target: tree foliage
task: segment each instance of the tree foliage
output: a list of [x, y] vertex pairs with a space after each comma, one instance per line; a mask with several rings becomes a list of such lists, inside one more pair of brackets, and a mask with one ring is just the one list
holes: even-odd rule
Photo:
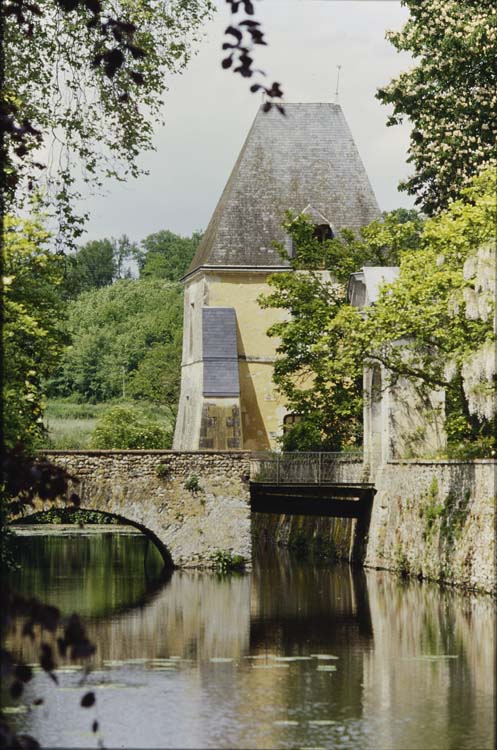
[[[465, 273], [466, 263], [488, 242], [495, 243], [497, 175], [492, 167], [473, 179], [471, 186], [463, 189], [461, 198], [453, 202], [447, 210], [425, 222], [420, 250], [415, 253], [405, 252], [401, 255], [399, 278], [392, 284], [385, 285], [376, 304], [368, 310], [361, 328], [360, 342], [363, 354], [382, 362], [394, 373], [416, 379], [430, 387], [445, 388], [451, 413], [448, 423], [449, 437], [456, 441], [492, 437], [493, 422], [470, 413], [464, 386], [463, 368], [475, 357], [476, 352], [489, 343], [495, 349], [496, 338], [492, 323], [495, 300], [487, 298], [488, 315], [481, 317], [468, 313], [468, 302], [478, 290], [479, 281], [474, 273]], [[404, 343], [398, 347], [399, 338]]]
[[358, 232], [345, 227], [331, 239], [322, 242], [315, 236], [315, 228], [304, 213], [296, 216], [288, 212], [284, 228], [290, 234], [295, 252], [295, 257], [290, 258], [282, 246], [278, 249], [285, 259], [290, 260], [290, 264], [294, 270], [328, 270], [339, 283], [346, 284], [351, 273], [356, 271], [363, 265], [396, 265], [402, 249], [416, 249], [419, 245], [424, 219], [416, 210], [398, 209], [389, 212], [385, 212], [381, 218], [373, 221]]
[[[468, 366], [478, 354], [496, 346], [496, 336], [492, 325], [495, 303], [489, 284], [476, 314], [473, 310], [475, 295], [481, 294], [484, 285], [475, 258], [481, 256], [481, 248], [488, 246], [485, 257], [496, 254], [487, 244], [495, 241], [497, 176], [492, 167], [482, 172], [448, 209], [423, 223], [401, 223], [402, 215], [387, 217], [364, 228], [359, 239], [345, 230], [339, 238], [320, 244], [306, 216], [288, 221], [285, 226], [296, 248], [291, 272], [274, 275], [269, 281], [274, 290], [261, 304], [289, 311], [288, 319], [273, 326], [268, 333], [280, 337], [274, 380], [294, 413], [302, 418], [284, 438], [284, 447], [306, 449], [316, 446], [316, 435], [320, 436], [321, 446], [332, 450], [355, 444], [359, 440], [362, 396], [361, 376], [364, 363], [380, 362], [390, 371], [392, 379], [402, 376], [425, 388], [442, 388], [446, 391], [447, 431], [451, 444], [462, 449], [469, 441], [485, 456], [494, 448], [495, 413], [470, 407], [468, 400], [469, 387], [495, 391], [495, 366], [487, 379]], [[363, 265], [399, 263], [400, 275], [394, 283], [383, 286], [378, 301], [361, 313], [346, 303], [344, 285], [351, 263], [351, 250], [355, 272]]]
[[175, 409], [179, 387], [182, 331], [182, 291], [180, 285], [160, 280], [119, 280], [110, 286], [84, 293], [69, 304], [67, 326], [70, 342], [58, 371], [49, 385], [50, 394], [56, 396], [79, 395], [82, 401], [98, 402], [129, 395], [136, 398], [147, 398]]
[[164, 425], [157, 422], [145, 421], [140, 419], [133, 409], [117, 406], [108, 411], [98, 422], [91, 439], [91, 447], [99, 449], [137, 449], [141, 450], [166, 449], [171, 448], [172, 434]]
[[396, 125], [408, 117], [412, 127], [408, 161], [414, 166], [414, 173], [399, 187], [416, 197], [416, 202], [430, 215], [447, 207], [451, 200], [461, 197], [461, 190], [469, 185], [471, 178], [491, 160], [497, 166], [497, 9], [494, 0], [433, 0], [427, 3], [416, 0], [402, 0], [411, 13], [401, 32], [388, 32], [387, 36], [397, 50], [409, 52], [416, 61], [415, 66], [400, 75], [377, 92], [381, 103], [393, 105], [393, 111], [388, 120], [388, 125]]
[[4, 219], [3, 252], [3, 386], [2, 399], [5, 406], [3, 414], [3, 435], [5, 446], [12, 448], [19, 442], [27, 448], [33, 447], [42, 435], [43, 393], [43, 378], [49, 376], [60, 358], [64, 343], [60, 327], [61, 318], [63, 314], [59, 291], [63, 280], [64, 260], [62, 256], [51, 253], [47, 247], [49, 236], [39, 221], [21, 219], [8, 216]]
[[140, 278], [150, 278], [165, 279], [175, 282], [179, 281], [186, 273], [200, 241], [202, 236], [201, 232], [194, 232], [191, 237], [182, 237], [168, 230], [162, 230], [146, 237], [141, 243], [141, 252], [138, 259], [140, 274]]
[[84, 217], [76, 218], [72, 211], [79, 192], [75, 179], [97, 188], [108, 177], [136, 176], [141, 172], [137, 159], [142, 150], [151, 149], [153, 124], [160, 121], [168, 74], [182, 71], [191, 56], [192, 45], [199, 39], [199, 30], [214, 8], [209, 0], [175, 0], [165, 3], [160, 0], [38, 0], [28, 3], [21, 0], [8, 0], [3, 4], [4, 46], [4, 80], [2, 106], [6, 135], [2, 157], [10, 199], [19, 203], [27, 188], [32, 190], [41, 173], [45, 178], [44, 201], [51, 203], [61, 231], [69, 237], [80, 234]]
[[[253, 55], [256, 46], [261, 45], [267, 46], [260, 22], [253, 20], [255, 10], [252, 0], [226, 0], [233, 17], [238, 14], [238, 9], [242, 7], [247, 17], [237, 21], [233, 18], [232, 23], [225, 29], [226, 41], [222, 46], [223, 51], [228, 51], [227, 56], [223, 59], [221, 64], [223, 69], [229, 69], [245, 78], [251, 78], [256, 74], [264, 76], [264, 72], [253, 67], [254, 60]], [[274, 105], [281, 114], [286, 114], [283, 105], [277, 102], [284, 96], [279, 83], [275, 82], [269, 85], [261, 82], [252, 83], [249, 90], [253, 93], [258, 92], [264, 93], [266, 99], [263, 106], [263, 111], [267, 112], [271, 110]]]
[[116, 280], [122, 278], [131, 278], [130, 262], [138, 258], [139, 248], [124, 235], [118, 239], [114, 238], [90, 241], [82, 246], [74, 253], [66, 255], [66, 264], [64, 286], [64, 293], [66, 297], [73, 298], [85, 291], [101, 288], [111, 284]]
[[[419, 242], [422, 222], [417, 213], [391, 212], [363, 229], [359, 235], [347, 228], [330, 240], [322, 242], [316, 237], [313, 225], [305, 215], [294, 216], [289, 212], [284, 228], [291, 238], [295, 252], [291, 258], [281, 245], [278, 250], [290, 264], [292, 271], [273, 275], [269, 281], [274, 291], [260, 300], [262, 306], [288, 310], [289, 318], [272, 326], [267, 335], [279, 337], [278, 358], [275, 364], [274, 381], [288, 402], [288, 408], [301, 419], [285, 434], [283, 448], [307, 450], [320, 448], [334, 450], [356, 445], [361, 440], [362, 362], [350, 346], [347, 333], [354, 310], [344, 310], [346, 302], [346, 284], [350, 273], [365, 265], [391, 264], [397, 261], [400, 246], [415, 247]], [[323, 335], [327, 336], [324, 353]]]

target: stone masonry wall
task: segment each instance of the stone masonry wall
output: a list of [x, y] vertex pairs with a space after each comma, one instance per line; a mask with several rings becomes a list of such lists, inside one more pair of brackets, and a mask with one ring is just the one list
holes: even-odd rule
[[[115, 514], [141, 526], [156, 536], [169, 552], [175, 565], [187, 567], [209, 566], [214, 552], [224, 550], [243, 557], [250, 565], [251, 555], [249, 469], [249, 453], [241, 452], [102, 451], [48, 451], [43, 454], [57, 465], [62, 466], [81, 480], [73, 489], [80, 495], [82, 508]], [[198, 480], [199, 490], [185, 488], [185, 484], [196, 476]], [[49, 509], [41, 501], [37, 501], [36, 510]]]
[[378, 472], [375, 483], [377, 490], [373, 506], [365, 564], [370, 567], [393, 569], [409, 574], [496, 594], [496, 536], [497, 462], [493, 460], [455, 461], [420, 461], [391, 461]]

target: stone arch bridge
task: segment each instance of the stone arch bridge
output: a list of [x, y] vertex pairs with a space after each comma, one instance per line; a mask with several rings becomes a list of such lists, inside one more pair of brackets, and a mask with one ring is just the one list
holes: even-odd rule
[[[314, 462], [306, 459], [306, 472], [311, 473], [309, 486], [300, 481], [301, 491], [288, 492], [282, 479], [290, 475], [289, 469], [276, 454], [259, 456], [243, 451], [153, 451], [115, 450], [69, 451], [44, 451], [43, 456], [67, 471], [74, 479], [69, 488], [69, 493], [76, 491], [80, 497], [82, 509], [102, 512], [113, 516], [138, 528], [156, 544], [167, 566], [196, 567], [209, 565], [216, 551], [225, 550], [242, 557], [249, 565], [251, 558], [251, 512], [292, 513], [318, 515], [360, 516], [365, 500], [372, 499], [371, 485], [361, 484], [362, 460], [342, 458], [338, 473], [336, 461], [334, 472], [340, 482], [331, 485], [323, 475], [323, 457], [319, 458], [314, 471]], [[55, 505], [37, 498], [33, 512], [45, 511]], [[64, 507], [65, 499], [59, 499], [57, 507]], [[282, 506], [282, 497], [289, 501]]]

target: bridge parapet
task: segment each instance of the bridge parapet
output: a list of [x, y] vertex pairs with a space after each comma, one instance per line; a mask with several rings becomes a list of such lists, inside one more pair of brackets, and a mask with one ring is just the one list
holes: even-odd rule
[[364, 481], [364, 468], [362, 452], [349, 452], [275, 452], [255, 453], [251, 455], [250, 464], [250, 477], [252, 482], [258, 482], [288, 485], [292, 484], [321, 485], [339, 483], [359, 483]]

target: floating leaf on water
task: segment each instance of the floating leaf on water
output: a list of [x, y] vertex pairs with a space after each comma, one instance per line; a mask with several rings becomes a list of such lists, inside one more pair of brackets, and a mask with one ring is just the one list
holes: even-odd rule
[[228, 663], [233, 662], [233, 658], [223, 657], [214, 657], [210, 659], [211, 662], [218, 663]]
[[298, 661], [311, 660], [311, 656], [284, 656], [282, 657], [271, 657], [275, 660], [273, 661], [282, 662], [291, 662]]
[[91, 691], [85, 694], [82, 698], [80, 703], [82, 707], [88, 708], [94, 705], [95, 701], [95, 697], [94, 693]]
[[317, 671], [324, 671], [333, 672], [337, 671], [337, 668], [335, 666], [331, 665], [320, 665], [318, 666], [317, 667]]
[[442, 661], [448, 659], [456, 659], [460, 657], [458, 655], [450, 654], [441, 654], [437, 655], [427, 655], [411, 656], [401, 657], [402, 660], [413, 661]]
[[[133, 659], [128, 659], [121, 663], [130, 664], [142, 664], [146, 663], [150, 661], [150, 659], [146, 658], [131, 658]], [[153, 661], [158, 661], [158, 659], [154, 659]]]
[[2, 712], [5, 714], [10, 714], [25, 713], [28, 709], [28, 707], [24, 705], [20, 705], [18, 706], [14, 706], [10, 707], [6, 706], [2, 708]]
[[130, 685], [125, 683], [121, 683], [115, 682], [116, 683], [109, 682], [104, 683], [92, 685], [92, 688], [97, 690], [108, 689], [121, 689], [131, 687], [135, 688], [135, 685]]
[[83, 669], [83, 665], [73, 665], [69, 666], [66, 666], [58, 668], [57, 667], [56, 674], [72, 673], [80, 670]]

